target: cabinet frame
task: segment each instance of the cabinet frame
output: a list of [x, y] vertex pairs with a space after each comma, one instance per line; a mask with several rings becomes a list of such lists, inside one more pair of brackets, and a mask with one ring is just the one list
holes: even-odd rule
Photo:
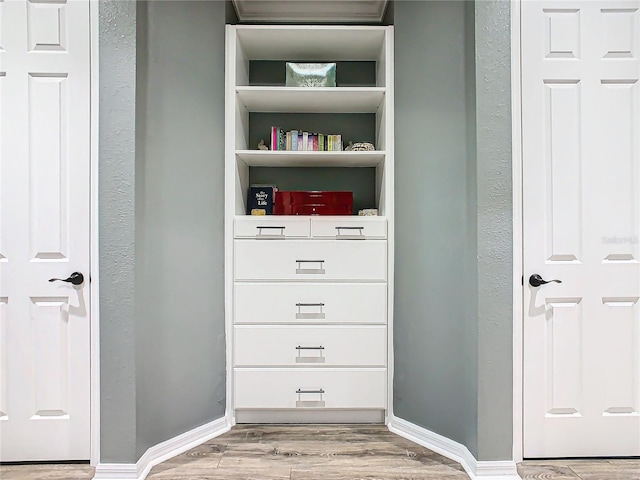
[[[387, 222], [387, 404], [384, 420], [387, 424], [393, 413], [393, 334], [394, 224], [394, 68], [393, 26], [311, 25], [226, 25], [225, 117], [225, 218], [224, 222], [225, 264], [224, 272], [226, 359], [226, 416], [231, 425], [236, 424], [234, 394], [234, 219], [246, 211], [246, 196], [249, 185], [249, 167], [254, 166], [361, 166], [376, 167], [376, 207]], [[250, 60], [315, 60], [320, 61], [357, 60], [376, 60], [376, 87], [353, 87], [353, 100], [349, 100], [349, 87], [337, 88], [336, 93], [347, 97], [346, 104], [358, 105], [359, 99], [369, 96], [383, 98], [374, 110], [376, 114], [376, 151], [372, 153], [348, 152], [260, 152], [248, 145], [249, 111], [259, 111], [265, 102], [259, 100], [253, 108], [246, 94], [274, 91], [279, 97], [292, 102], [300, 95], [299, 89], [283, 87], [254, 87], [249, 85], [249, 64]], [[364, 221], [365, 217], [349, 216], [350, 221]], [[310, 97], [314, 97], [313, 89], [308, 89]], [[318, 98], [328, 93], [318, 91]], [[336, 109], [335, 104], [326, 108]], [[347, 109], [344, 113], [354, 113]]]

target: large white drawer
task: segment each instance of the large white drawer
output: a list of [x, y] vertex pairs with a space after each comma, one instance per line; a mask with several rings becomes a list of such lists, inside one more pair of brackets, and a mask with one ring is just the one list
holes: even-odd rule
[[299, 238], [308, 238], [310, 235], [310, 222], [309, 218], [298, 218], [294, 216], [235, 216], [234, 234], [235, 238], [268, 239]]
[[387, 386], [386, 369], [274, 369], [270, 370], [253, 368], [249, 369], [239, 368], [235, 370], [234, 394], [235, 393], [235, 409], [297, 409], [310, 408], [315, 409], [368, 408], [386, 409], [386, 390]]
[[327, 324], [343, 323], [348, 324], [385, 324], [387, 317], [387, 284], [375, 284], [283, 283], [236, 283], [234, 299], [234, 323], [239, 324], [280, 324], [287, 323], [310, 324], [318, 323]]
[[316, 240], [269, 241], [261, 242], [250, 240], [235, 240], [235, 280], [323, 280], [386, 281], [387, 247], [386, 240], [343, 242]]
[[311, 220], [311, 236], [314, 238], [326, 238], [352, 240], [379, 239], [385, 239], [387, 236], [387, 223], [385, 217], [353, 217], [333, 218], [313, 217]]
[[387, 349], [386, 326], [333, 326], [329, 327], [319, 326], [236, 326], [234, 330], [234, 344], [235, 366], [274, 366], [279, 367], [302, 366], [361, 366], [382, 367], [386, 366], [386, 353]]

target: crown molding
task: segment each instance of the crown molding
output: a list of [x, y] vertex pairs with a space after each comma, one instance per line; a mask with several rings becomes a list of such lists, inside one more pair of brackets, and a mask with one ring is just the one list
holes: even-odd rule
[[298, 23], [381, 23], [384, 16], [388, 0], [344, 0], [340, 1], [334, 0], [232, 0], [240, 22]]

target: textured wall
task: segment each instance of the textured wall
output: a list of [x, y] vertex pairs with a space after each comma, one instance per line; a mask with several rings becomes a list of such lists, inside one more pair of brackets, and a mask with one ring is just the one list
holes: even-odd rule
[[134, 316], [135, 300], [134, 272], [135, 266], [135, 173], [135, 120], [136, 42], [136, 3], [127, 1], [106, 0], [99, 2], [99, 36], [100, 48], [99, 71], [99, 212], [100, 311], [101, 431], [101, 462], [131, 463], [136, 461], [135, 322]]
[[464, 444], [474, 451], [476, 436], [476, 360], [473, 348], [476, 342], [474, 308], [475, 294], [473, 272], [468, 272], [470, 260], [468, 253], [470, 216], [469, 203], [475, 203], [475, 198], [468, 199], [468, 178], [467, 125], [470, 112], [467, 103], [465, 44], [465, 2], [447, 1], [396, 1], [395, 6], [395, 113], [396, 223], [394, 345], [395, 358], [394, 399], [395, 415]]
[[476, 1], [476, 33], [477, 158], [478, 286], [478, 460], [503, 460], [512, 458], [512, 439], [513, 301], [512, 297], [513, 245], [511, 118], [510, 46], [510, 5], [508, 1], [487, 1]]
[[223, 259], [224, 103], [224, 49], [225, 3], [216, 1], [164, 1], [142, 3], [139, 20], [138, 137], [136, 186], [137, 344], [137, 451], [139, 456], [151, 446], [223, 416], [225, 412], [225, 361]]
[[[466, 407], [471, 411], [469, 419], [477, 426], [478, 351], [478, 319], [477, 298], [478, 276], [477, 259], [477, 201], [476, 118], [475, 35], [475, 16], [474, 1], [464, 1], [465, 19], [465, 69], [466, 132], [467, 157], [466, 174], [466, 222], [466, 236], [464, 257], [465, 265], [464, 299], [465, 303], [463, 345], [464, 343], [464, 377], [469, 389], [475, 393], [467, 399]], [[466, 439], [464, 443], [474, 455], [477, 455], [478, 447], [477, 428], [472, 431], [466, 429]]]

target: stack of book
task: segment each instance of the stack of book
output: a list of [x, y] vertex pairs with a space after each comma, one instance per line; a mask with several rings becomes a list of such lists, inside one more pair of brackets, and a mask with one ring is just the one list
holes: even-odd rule
[[314, 133], [298, 130], [285, 131], [278, 127], [271, 127], [271, 150], [278, 151], [342, 151], [343, 147], [341, 135], [329, 135]]

